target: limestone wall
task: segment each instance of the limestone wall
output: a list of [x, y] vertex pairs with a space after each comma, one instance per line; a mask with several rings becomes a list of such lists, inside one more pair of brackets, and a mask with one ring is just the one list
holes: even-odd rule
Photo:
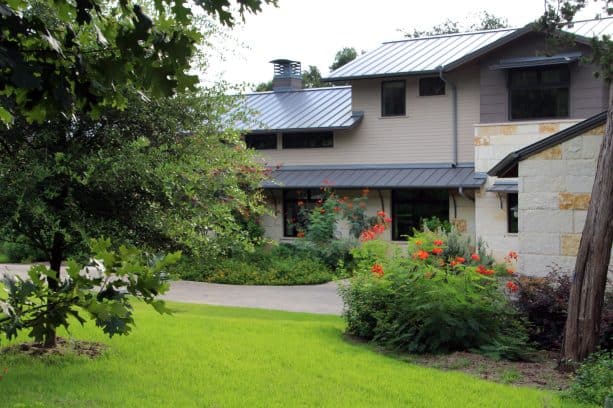
[[532, 275], [545, 275], [550, 265], [555, 264], [570, 272], [574, 267], [577, 252], [587, 213], [600, 145], [604, 134], [604, 125], [533, 156], [519, 163], [519, 237], [520, 271]]

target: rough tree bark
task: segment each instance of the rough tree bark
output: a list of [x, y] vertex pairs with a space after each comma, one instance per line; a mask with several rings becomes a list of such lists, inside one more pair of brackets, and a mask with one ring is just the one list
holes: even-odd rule
[[609, 84], [609, 101], [605, 133], [599, 154], [591, 199], [577, 257], [570, 297], [562, 351], [562, 360], [583, 361], [588, 355], [596, 350], [599, 342], [600, 325], [613, 237], [613, 84]]
[[[54, 272], [53, 276], [47, 278], [48, 285], [50, 290], [57, 291], [59, 287], [59, 282], [61, 263], [63, 259], [65, 243], [64, 237], [62, 233], [56, 232], [54, 235], [51, 252], [50, 265], [50, 269]], [[56, 328], [50, 324], [47, 325], [44, 341], [44, 348], [54, 348], [57, 344]], [[54, 306], [51, 302], [47, 302], [47, 311], [50, 312]]]

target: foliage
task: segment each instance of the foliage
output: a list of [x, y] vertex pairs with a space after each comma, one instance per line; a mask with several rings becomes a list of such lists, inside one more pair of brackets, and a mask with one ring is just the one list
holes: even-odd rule
[[413, 353], [436, 353], [460, 350], [477, 350], [490, 355], [512, 359], [522, 359], [530, 356], [525, 329], [521, 320], [507, 299], [497, 277], [494, 266], [485, 264], [478, 253], [474, 253], [465, 258], [447, 250], [447, 237], [442, 233], [435, 233], [427, 230], [409, 239], [408, 254], [389, 243], [385, 243], [375, 239], [363, 242], [360, 248], [352, 251], [358, 265], [355, 275], [347, 285], [340, 290], [345, 306], [344, 316], [348, 325], [348, 333], [387, 347]]
[[236, 0], [235, 6], [228, 1], [200, 0], [191, 5], [185, 0], [143, 2], [124, 0], [117, 2], [94, 0], [72, 2], [67, 0], [11, 0], [0, 4], [0, 51], [4, 57], [0, 60], [0, 122], [11, 124], [15, 116], [23, 116], [29, 122], [41, 122], [60, 116], [69, 117], [76, 112], [87, 113], [97, 118], [102, 107], [126, 108], [129, 101], [118, 89], [132, 89], [156, 96], [168, 96], [187, 89], [194, 90], [198, 77], [188, 74], [196, 48], [202, 37], [195, 23], [201, 10], [229, 27], [236, 23], [232, 8], [238, 6], [238, 15], [260, 12], [262, 4], [276, 4], [276, 0]]
[[266, 82], [259, 83], [254, 90], [254, 92], [261, 92], [272, 91], [273, 89], [273, 82], [274, 81], [270, 80]]
[[403, 31], [405, 37], [414, 38], [439, 35], [452, 34], [463, 32], [469, 32], [483, 30], [499, 29], [508, 27], [508, 20], [503, 17], [499, 17], [484, 10], [477, 14], [478, 22], [469, 24], [467, 25], [455, 20], [447, 19], [443, 22], [434, 26], [428, 30], [421, 30], [413, 29], [413, 32]]
[[594, 353], [580, 366], [572, 383], [565, 395], [578, 401], [606, 406], [605, 401], [609, 402], [613, 402], [613, 352], [609, 350]]
[[[515, 281], [518, 286], [517, 296], [513, 300], [515, 307], [524, 317], [528, 323], [528, 331], [531, 341], [540, 347], [549, 350], [561, 348], [564, 327], [566, 322], [571, 283], [570, 274], [564, 271], [557, 265], [552, 265], [548, 274], [543, 277], [519, 276]], [[605, 348], [611, 348], [613, 324], [613, 291], [607, 290], [601, 321], [601, 346]]]
[[25, 243], [24, 237], [17, 237], [14, 242], [4, 242], [0, 243], [0, 254], [4, 255], [6, 258], [3, 262], [16, 263], [30, 263], [36, 261], [44, 261], [48, 260], [47, 255], [39, 249], [33, 247]]
[[322, 87], [327, 85], [322, 82], [322, 77], [320, 72], [316, 65], [309, 65], [307, 70], [303, 71], [302, 74], [303, 88], [317, 88]]
[[[10, 340], [16, 337], [21, 330], [29, 330], [28, 335], [38, 341], [49, 341], [48, 334], [60, 326], [68, 329], [70, 322], [69, 318], [73, 318], [83, 325], [87, 321], [81, 314], [86, 313], [108, 336], [129, 334], [134, 324], [131, 302], [131, 297], [151, 305], [160, 313], [167, 313], [163, 301], [156, 299], [159, 294], [163, 294], [168, 288], [166, 281], [169, 272], [168, 268], [180, 258], [179, 252], [160, 257], [153, 257], [133, 248], [121, 246], [118, 251], [111, 250], [111, 241], [107, 239], [91, 240], [91, 249], [93, 256], [100, 264], [101, 268], [85, 267], [73, 260], [69, 261], [65, 275], [57, 278], [53, 271], [41, 264], [32, 266], [28, 273], [30, 279], [24, 280], [19, 277], [6, 276], [2, 281], [8, 293], [6, 300], [0, 301], [0, 332]], [[59, 291], [49, 285], [51, 279], [55, 280]]]
[[442, 220], [435, 216], [431, 216], [433, 217], [423, 219], [422, 222], [425, 228], [431, 231], [436, 231], [441, 230], [445, 232], [450, 232], [452, 228], [451, 223], [447, 220]]
[[357, 58], [357, 52], [355, 48], [351, 47], [345, 47], [335, 53], [335, 58], [333, 62], [329, 67], [330, 71], [333, 71], [343, 66]]
[[298, 248], [290, 244], [282, 244], [271, 248], [259, 247], [250, 253], [245, 252], [211, 262], [205, 259], [193, 258], [184, 258], [177, 268], [180, 277], [184, 279], [219, 283], [253, 285], [295, 285], [323, 283], [333, 280], [337, 277], [324, 261], [314, 256], [312, 252]]

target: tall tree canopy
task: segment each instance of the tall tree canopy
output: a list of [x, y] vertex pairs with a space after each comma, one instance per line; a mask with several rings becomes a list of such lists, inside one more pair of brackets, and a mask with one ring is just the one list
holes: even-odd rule
[[8, 0], [0, 4], [0, 121], [10, 125], [15, 115], [21, 114], [29, 122], [41, 122], [61, 114], [68, 117], [76, 111], [87, 112], [95, 117], [103, 106], [123, 108], [129, 103], [123, 92], [117, 92], [118, 88], [128, 87], [157, 96], [168, 96], [179, 90], [194, 89], [198, 77], [188, 73], [193, 55], [201, 36], [194, 24], [194, 9], [199, 8], [224, 24], [232, 27], [237, 17], [230, 11], [235, 6], [239, 16], [260, 11], [263, 3], [276, 4], [276, 0], [236, 0], [233, 5], [229, 0], [196, 0], [191, 4], [184, 0], [158, 0], [143, 2], [132, 0], [109, 1], [104, 0], [71, 1], [67, 0]]
[[[607, 119], [605, 133], [597, 163], [596, 173], [586, 220], [581, 239], [576, 262], [570, 297], [562, 351], [562, 361], [580, 361], [596, 350], [599, 343], [600, 325], [607, 281], [607, 276], [613, 242], [613, 61], [613, 41], [607, 35], [592, 39], [593, 52], [589, 60], [600, 68], [598, 74], [609, 87]], [[548, 1], [545, 14], [535, 23], [535, 27], [547, 33], [554, 41], [550, 41], [550, 46], [573, 40], [573, 36], [563, 33], [560, 29], [573, 21], [577, 12], [587, 4], [584, 0], [566, 1]], [[601, 1], [603, 8], [609, 15], [613, 15], [613, 0]]]
[[357, 58], [357, 52], [355, 48], [351, 47], [345, 47], [336, 53], [335, 58], [333, 62], [329, 67], [330, 71], [333, 71], [343, 66]]

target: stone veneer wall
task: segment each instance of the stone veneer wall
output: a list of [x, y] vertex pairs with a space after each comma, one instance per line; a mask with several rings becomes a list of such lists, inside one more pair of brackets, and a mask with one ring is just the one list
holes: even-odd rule
[[531, 157], [519, 163], [519, 237], [520, 271], [532, 275], [545, 275], [550, 265], [557, 264], [563, 269], [570, 272], [574, 267], [582, 231], [584, 226], [592, 188], [598, 155], [604, 132], [604, 125]]
[[[544, 138], [579, 122], [579, 120], [550, 120], [546, 121], [512, 122], [484, 124], [475, 125], [474, 143], [475, 147], [475, 171], [485, 173], [510, 153]], [[488, 177], [485, 186], [476, 194], [475, 207], [475, 222], [476, 236], [484, 240], [495, 257], [500, 262], [510, 250], [519, 251], [520, 247], [518, 233], [507, 233], [507, 201], [506, 194], [499, 195], [486, 190], [496, 181], [496, 177]]]

